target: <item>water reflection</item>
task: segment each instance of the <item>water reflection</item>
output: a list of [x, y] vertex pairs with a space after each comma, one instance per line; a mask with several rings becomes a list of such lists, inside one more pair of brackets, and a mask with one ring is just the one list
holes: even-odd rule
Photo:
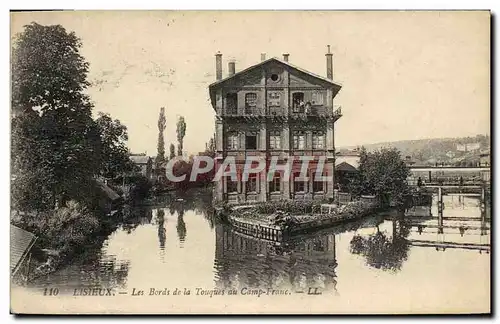
[[306, 292], [310, 289], [318, 288], [325, 291], [336, 291], [336, 278], [335, 269], [337, 265], [335, 239], [335, 234], [323, 234], [310, 239], [302, 238], [279, 243], [256, 239], [237, 233], [227, 226], [223, 225], [216, 225], [216, 248], [214, 266], [216, 270], [216, 287], [222, 289], [260, 288], [265, 289], [290, 289], [295, 292]]
[[[100, 246], [66, 268], [38, 280], [33, 285], [42, 287], [53, 285], [72, 287], [91, 285], [129, 289], [154, 285], [160, 287], [193, 287], [229, 289], [254, 288], [281, 290], [286, 289], [296, 292], [318, 289], [328, 296], [339, 295], [339, 300], [352, 300], [360, 289], [371, 295], [410, 296], [423, 303], [428, 300], [421, 296], [422, 285], [430, 295], [451, 290], [470, 293], [469, 283], [456, 280], [469, 272], [487, 268], [490, 259], [471, 248], [489, 249], [489, 235], [481, 235], [480, 227], [490, 225], [486, 220], [482, 226], [477, 205], [471, 201], [450, 202], [445, 210], [444, 233], [438, 234], [435, 227], [436, 217], [429, 214], [406, 216], [391, 213], [373, 216], [278, 243], [245, 236], [218, 222], [213, 213], [210, 195], [201, 194], [161, 196], [152, 206], [133, 208], [125, 212], [122, 225]], [[479, 287], [470, 295], [479, 300], [488, 289]], [[487, 282], [488, 278], [484, 272], [476, 274], [481, 282]], [[422, 275], [419, 280], [415, 280], [415, 272]], [[459, 224], [467, 227], [462, 234]], [[473, 216], [472, 220], [462, 220], [467, 216]], [[462, 265], [457, 271], [456, 263]]]
[[162, 255], [164, 255], [165, 248], [166, 234], [166, 230], [164, 226], [165, 218], [165, 214], [163, 209], [159, 209], [157, 212], [158, 232], [159, 244]]
[[407, 238], [410, 233], [409, 227], [401, 219], [397, 220], [392, 219], [392, 233], [390, 238], [386, 231], [380, 231], [379, 226], [376, 226], [376, 232], [366, 237], [359, 235], [355, 235], [350, 242], [350, 253], [362, 255], [366, 258], [366, 264], [377, 269], [397, 271], [401, 269], [403, 262], [408, 259], [409, 243]]

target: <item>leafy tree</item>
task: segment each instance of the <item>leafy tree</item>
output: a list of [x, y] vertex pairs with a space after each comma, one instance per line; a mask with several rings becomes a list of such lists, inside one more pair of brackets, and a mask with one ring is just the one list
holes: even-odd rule
[[13, 113], [12, 126], [12, 201], [14, 209], [35, 210], [49, 209], [63, 205], [70, 198], [80, 201], [83, 190], [100, 168], [100, 161], [99, 157], [101, 149], [99, 130], [91, 115], [92, 104], [89, 98], [84, 92], [89, 84], [87, 80], [88, 64], [80, 53], [81, 41], [73, 32], [68, 33], [61, 25], [45, 26], [34, 23], [26, 26], [23, 32], [17, 35], [14, 44], [12, 55], [12, 109]]
[[170, 145], [170, 154], [169, 158], [171, 159], [175, 158], [175, 146], [172, 142]]
[[109, 114], [99, 113], [99, 116], [96, 121], [99, 128], [101, 140], [101, 170], [100, 174], [105, 178], [114, 179], [124, 173], [132, 171], [134, 167], [133, 163], [129, 158], [128, 149], [126, 145], [128, 138], [127, 127], [121, 123], [117, 118], [113, 120]]
[[360, 158], [359, 171], [357, 175], [350, 184], [350, 191], [354, 196], [358, 196], [362, 194], [373, 194], [378, 196], [383, 206], [388, 206], [392, 201], [398, 205], [404, 204], [405, 197], [409, 192], [409, 188], [407, 182], [407, 178], [409, 174], [409, 170], [404, 162], [401, 158], [399, 151], [393, 148], [384, 148], [369, 153], [362, 147]]
[[165, 108], [161, 106], [158, 122], [158, 128], [159, 132], [158, 139], [158, 145], [157, 150], [156, 165], [158, 166], [165, 162], [165, 149], [164, 132], [166, 128]]
[[180, 116], [178, 121], [177, 124], [177, 129], [178, 149], [178, 156], [182, 156], [183, 150], [183, 140], [185, 136], [186, 132], [186, 123], [183, 116]]

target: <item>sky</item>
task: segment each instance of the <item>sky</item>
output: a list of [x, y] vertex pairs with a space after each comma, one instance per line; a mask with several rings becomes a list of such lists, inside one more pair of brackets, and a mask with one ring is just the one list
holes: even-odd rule
[[215, 52], [223, 53], [223, 77], [227, 76], [227, 62], [234, 59], [237, 72], [260, 62], [261, 52], [268, 57], [281, 57], [282, 53], [289, 53], [291, 63], [316, 74], [326, 76], [325, 48], [330, 44], [334, 60], [334, 80], [343, 86], [333, 103], [342, 107], [343, 116], [335, 125], [336, 147], [391, 141], [441, 137], [459, 137], [490, 133], [490, 12], [475, 11], [471, 12], [450, 11], [442, 12], [321, 11], [247, 12], [225, 11], [70, 11], [58, 12], [11, 13], [11, 35], [21, 32], [24, 25], [34, 22], [45, 25], [59, 24], [80, 37], [83, 44], [81, 53], [90, 64], [89, 79], [93, 84], [88, 90], [97, 111], [109, 113], [128, 127], [130, 151], [156, 155], [158, 134], [157, 123], [160, 108], [165, 107], [167, 125], [165, 136], [167, 153], [170, 143], [176, 143], [176, 120], [184, 115], [187, 125], [184, 147], [189, 155], [205, 150], [205, 144], [214, 133], [214, 112], [209, 100], [208, 85], [215, 81]]

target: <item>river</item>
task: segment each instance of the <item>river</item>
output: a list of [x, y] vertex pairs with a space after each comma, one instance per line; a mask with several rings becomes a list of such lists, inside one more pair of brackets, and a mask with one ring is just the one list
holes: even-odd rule
[[[36, 280], [25, 287], [16, 287], [13, 292], [30, 296], [30, 309], [35, 309], [39, 300], [52, 304], [56, 309], [82, 312], [173, 313], [189, 311], [202, 312], [286, 312], [290, 313], [327, 312], [335, 313], [476, 312], [490, 312], [490, 231], [480, 230], [478, 201], [469, 197], [459, 202], [457, 197], [448, 197], [445, 201], [445, 227], [443, 235], [436, 231], [437, 219], [397, 218], [395, 213], [373, 215], [362, 220], [294, 238], [279, 245], [242, 236], [214, 219], [210, 195], [196, 192], [177, 199], [167, 199], [155, 206], [132, 209], [123, 224], [107, 237], [100, 248], [88, 251], [71, 265]], [[118, 295], [112, 298], [82, 297], [74, 296], [80, 287], [109, 287]], [[51, 299], [37, 299], [33, 295], [41, 296], [44, 289], [58, 288], [58, 296]], [[146, 295], [155, 295], [143, 300], [131, 295], [141, 290]], [[462, 235], [457, 227], [461, 224], [468, 227]], [[176, 288], [182, 296], [171, 296]], [[238, 296], [229, 297], [227, 292], [236, 292]], [[189, 290], [191, 296], [187, 299], [185, 290]], [[168, 290], [170, 296], [160, 296]], [[433, 205], [433, 216], [438, 214]]]

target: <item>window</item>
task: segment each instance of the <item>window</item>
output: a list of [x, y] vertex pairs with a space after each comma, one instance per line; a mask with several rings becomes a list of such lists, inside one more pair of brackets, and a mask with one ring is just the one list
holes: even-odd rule
[[255, 93], [247, 93], [245, 96], [245, 113], [248, 114], [252, 114], [256, 113], [257, 99], [257, 94]]
[[269, 144], [269, 148], [272, 149], [280, 149], [281, 147], [281, 133], [278, 131], [273, 131], [270, 133]]
[[304, 111], [305, 104], [304, 101], [304, 93], [300, 92], [294, 92], [292, 96], [292, 104], [293, 112], [296, 113], [303, 113]]
[[227, 149], [230, 150], [237, 150], [238, 148], [238, 134], [236, 133], [229, 133], [227, 139]]
[[247, 134], [245, 138], [246, 148], [246, 149], [250, 149], [254, 150], [257, 149], [257, 135], [255, 134]]
[[303, 131], [297, 131], [293, 133], [293, 149], [296, 149], [301, 150], [305, 148], [305, 135]]
[[276, 82], [280, 79], [279, 78], [278, 74], [272, 74], [271, 76], [271, 80], [275, 82]]
[[324, 143], [325, 137], [323, 132], [319, 131], [320, 132], [314, 132], [313, 134], [312, 141], [312, 145], [313, 149], [324, 149]]
[[269, 184], [270, 192], [280, 192], [281, 179], [280, 174], [281, 173], [276, 172], [272, 180]]
[[275, 91], [268, 93], [268, 106], [273, 107], [279, 107], [281, 102], [280, 99], [280, 93]]
[[237, 181], [233, 181], [231, 176], [227, 176], [229, 177], [226, 177], [227, 189], [227, 193], [234, 193], [238, 191], [237, 187], [238, 183]]
[[304, 192], [305, 190], [305, 182], [300, 180], [298, 180], [296, 179], [300, 177], [300, 172], [296, 172], [298, 173], [294, 173], [294, 192]]
[[324, 190], [324, 183], [323, 181], [319, 181], [322, 179], [320, 178], [316, 179], [316, 173], [314, 173], [313, 190], [313, 192], [323, 192]]
[[246, 184], [246, 192], [256, 192], [257, 190], [257, 174], [253, 173], [252, 173], [248, 175], [248, 180]]
[[230, 115], [235, 115], [238, 113], [237, 108], [237, 94], [235, 93], [228, 93], [226, 96], [226, 113]]
[[324, 103], [324, 97], [322, 92], [318, 91], [312, 93], [312, 104], [315, 105], [323, 105]]

